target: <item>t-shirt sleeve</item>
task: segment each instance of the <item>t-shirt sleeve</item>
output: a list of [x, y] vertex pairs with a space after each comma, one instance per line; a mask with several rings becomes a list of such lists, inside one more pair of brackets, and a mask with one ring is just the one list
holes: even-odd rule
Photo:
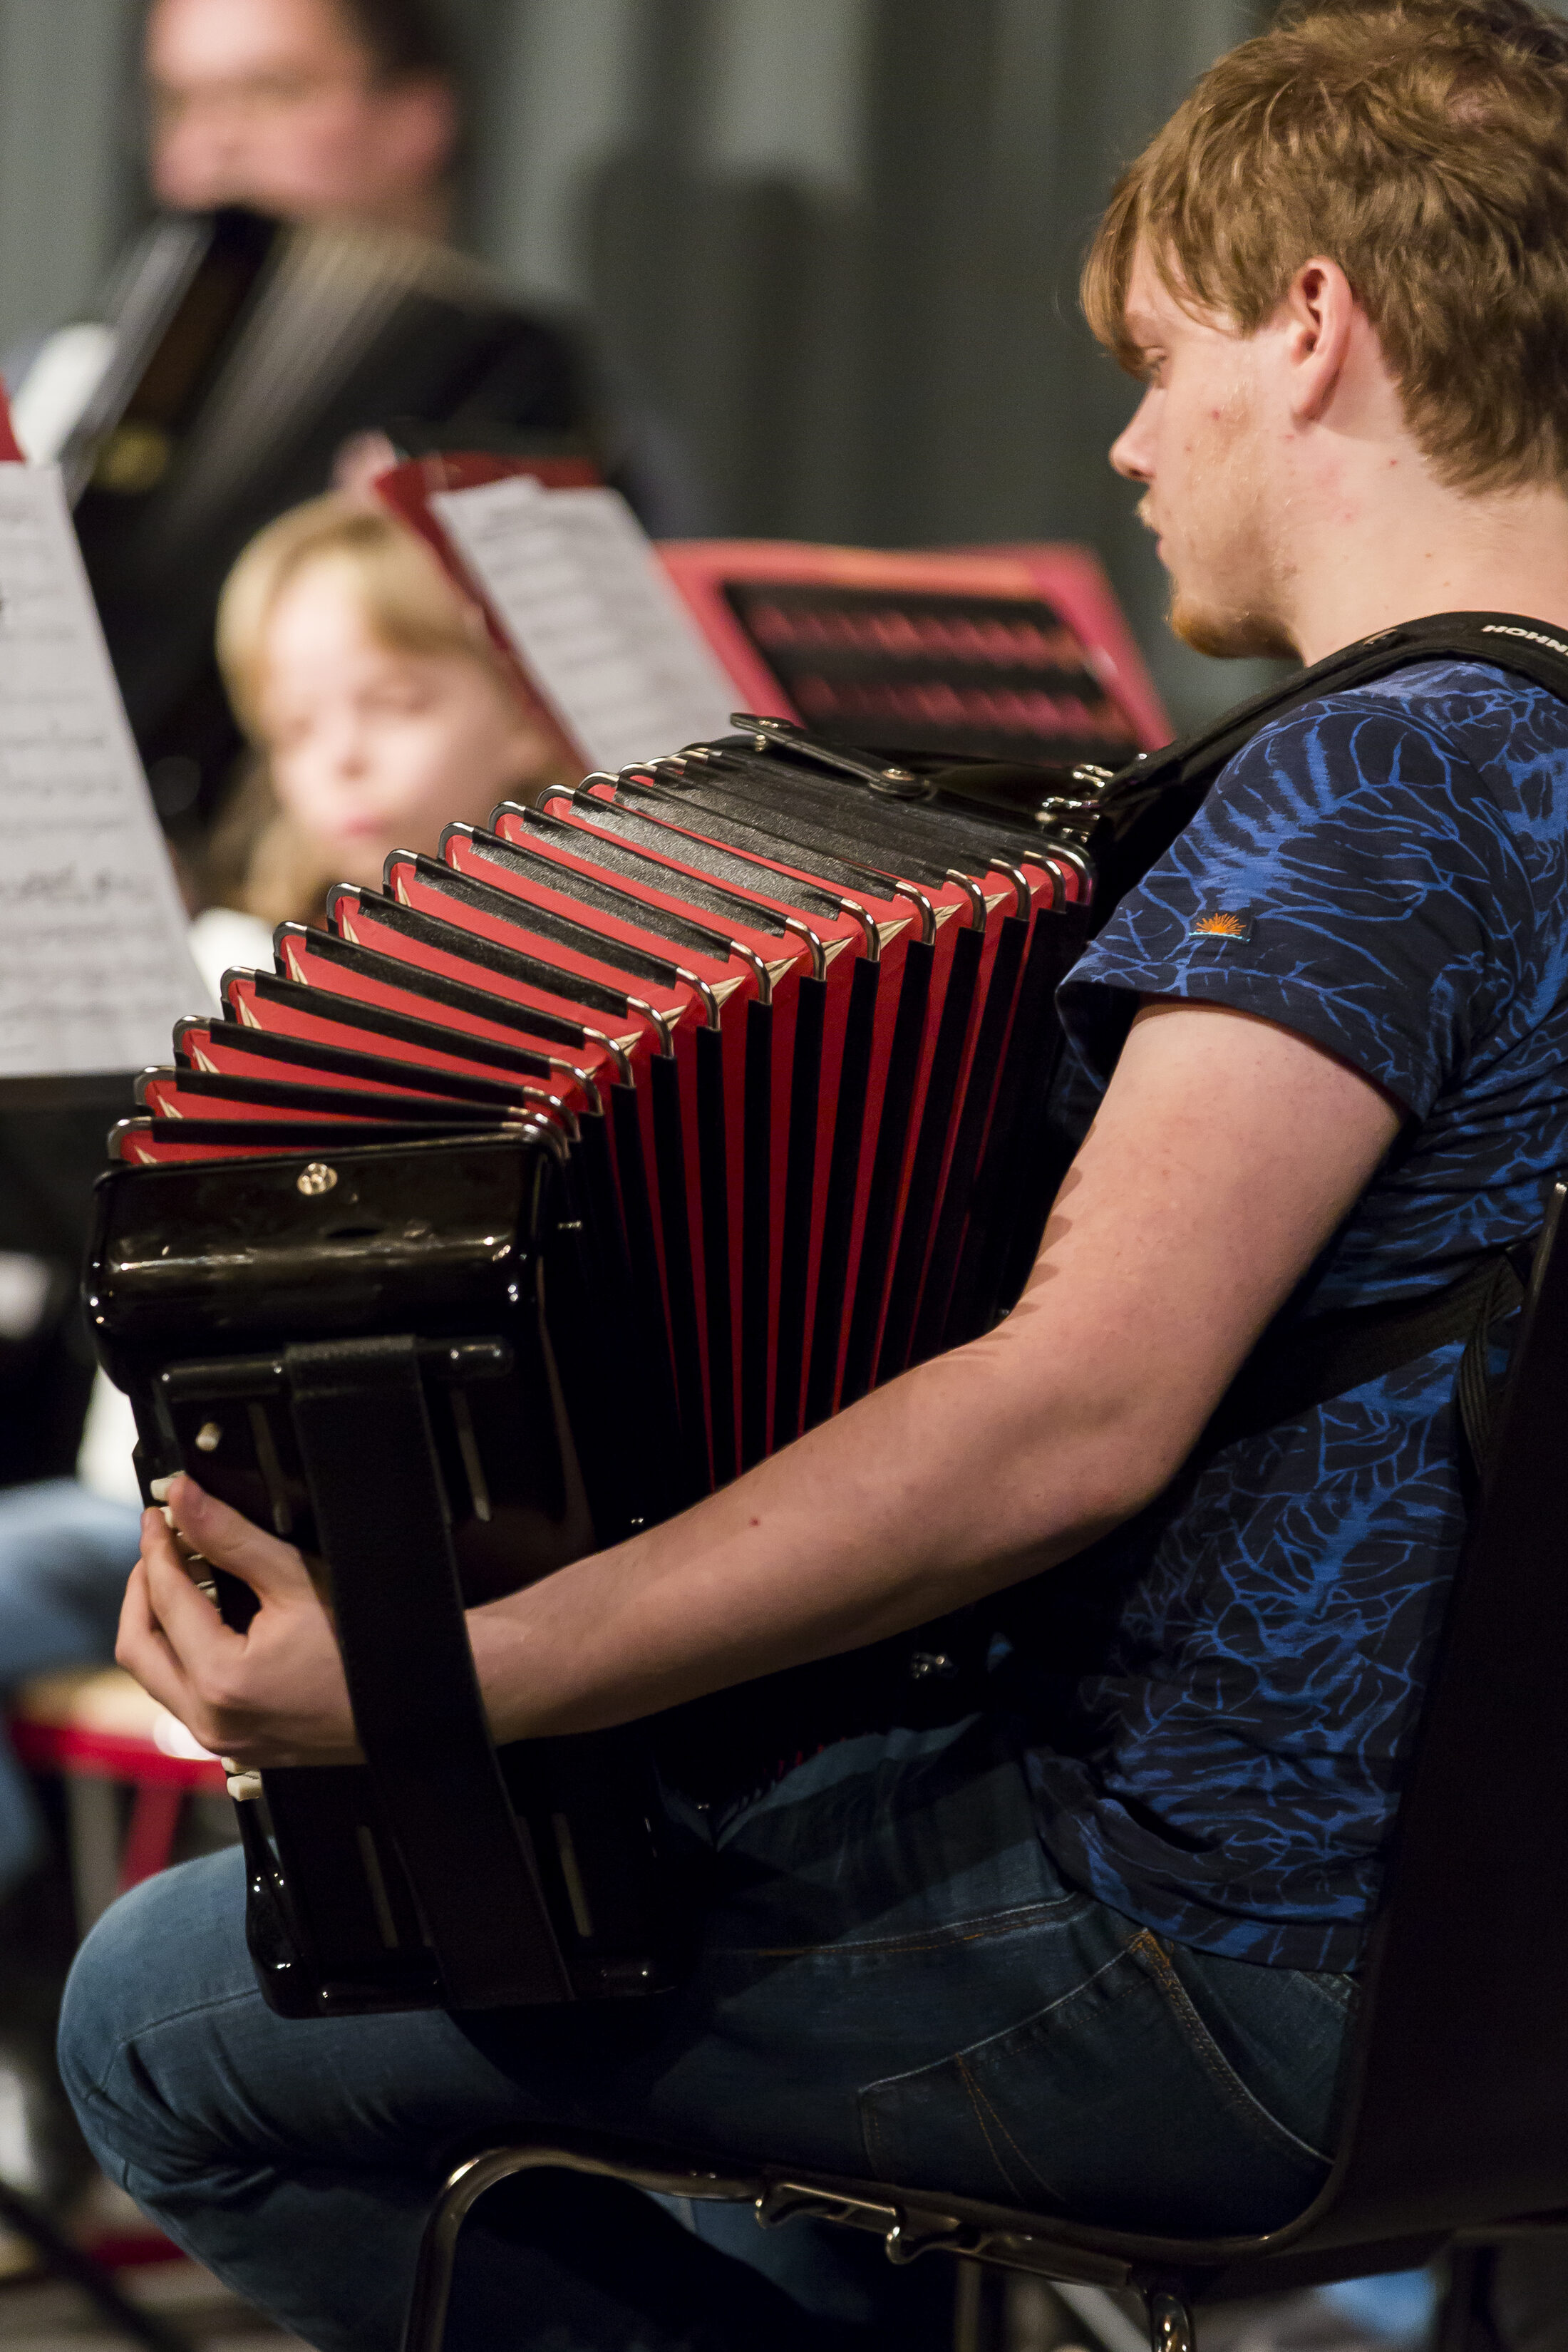
[[1305, 706], [1254, 738], [1220, 774], [1197, 815], [1119, 908], [1065, 982], [1059, 998], [1067, 1034], [1094, 1078], [1106, 1080], [1140, 994], [1222, 1004], [1268, 1019], [1324, 1046], [1384, 1088], [1417, 1118], [1426, 1116], [1500, 1006], [1510, 985], [1510, 934], [1496, 917], [1510, 853], [1493, 802], [1476, 769], [1405, 709], [1348, 693]]

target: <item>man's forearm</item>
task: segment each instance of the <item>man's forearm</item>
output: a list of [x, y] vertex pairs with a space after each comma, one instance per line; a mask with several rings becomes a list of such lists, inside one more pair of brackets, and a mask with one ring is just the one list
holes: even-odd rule
[[470, 1635], [493, 1727], [501, 1738], [603, 1727], [763, 1673], [855, 1647], [918, 1624], [1071, 1555], [1144, 1499], [1127, 1427], [1086, 1428], [1066, 1397], [1048, 1402], [1021, 1376], [1017, 1339], [1005, 1326], [989, 1339], [924, 1366], [877, 1392], [676, 1519], [469, 1614]]

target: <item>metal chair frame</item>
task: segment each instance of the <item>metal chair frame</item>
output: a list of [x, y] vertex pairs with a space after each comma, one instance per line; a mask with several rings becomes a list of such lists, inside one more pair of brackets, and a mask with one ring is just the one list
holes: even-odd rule
[[[1559, 1184], [1536, 1259], [1510, 1377], [1445, 1623], [1364, 1969], [1336, 2158], [1319, 2194], [1300, 2215], [1265, 2234], [1194, 2239], [1132, 2232], [932, 2191], [829, 2175], [760, 2158], [737, 2161], [563, 2135], [474, 2154], [452, 2170], [426, 2226], [403, 2352], [439, 2352], [460, 2225], [476, 2200], [502, 2179], [552, 2166], [698, 2200], [751, 2201], [764, 2226], [803, 2215], [879, 2233], [895, 2263], [934, 2250], [1055, 2280], [1143, 2294], [1155, 2352], [1194, 2352], [1192, 2305], [1416, 2265], [1456, 2248], [1455, 2278], [1466, 2294], [1481, 2270], [1462, 2250], [1568, 2228], [1568, 2001], [1563, 1994], [1562, 1953], [1568, 1945], [1568, 1754], [1562, 1682], [1568, 1651], [1568, 1247], [1554, 1247], [1567, 1190]], [[1445, 2352], [1464, 2344], [1465, 2314], [1449, 2310]]]
[[[879, 2235], [889, 2260], [901, 2266], [930, 2252], [1058, 2284], [1140, 2293], [1147, 2308], [1152, 2352], [1195, 2352], [1194, 2303], [1238, 2298], [1424, 2264], [1440, 2253], [1568, 2232], [1568, 2210], [1446, 2231], [1436, 2228], [1400, 2241], [1318, 2245], [1313, 2222], [1326, 2221], [1331, 2181], [1298, 2220], [1265, 2235], [1223, 2239], [1165, 2239], [1092, 2227], [978, 2200], [772, 2165], [731, 2165], [673, 2150], [565, 2133], [544, 2139], [485, 2149], [462, 2159], [448, 2172], [424, 2233], [401, 2352], [440, 2352], [462, 2224], [488, 2190], [528, 2170], [557, 2169], [615, 2180], [650, 2192], [698, 2201], [751, 2204], [764, 2229], [805, 2217]], [[1462, 2316], [1446, 2323], [1451, 2352], [1466, 2340]]]

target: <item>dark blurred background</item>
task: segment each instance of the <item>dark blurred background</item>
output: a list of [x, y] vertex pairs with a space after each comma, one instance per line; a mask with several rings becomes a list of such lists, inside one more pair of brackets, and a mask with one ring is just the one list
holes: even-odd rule
[[[471, 115], [462, 165], [460, 236], [522, 289], [587, 313], [631, 403], [678, 447], [697, 528], [892, 545], [1056, 536], [1089, 541], [1105, 558], [1178, 725], [1249, 691], [1251, 676], [1186, 655], [1162, 630], [1163, 590], [1152, 550], [1103, 458], [1132, 390], [1092, 345], [1076, 314], [1077, 264], [1112, 177], [1206, 64], [1268, 16], [1267, 0], [450, 0]], [[146, 206], [136, 63], [141, 0], [0, 0], [0, 352], [91, 310], [100, 278]]]

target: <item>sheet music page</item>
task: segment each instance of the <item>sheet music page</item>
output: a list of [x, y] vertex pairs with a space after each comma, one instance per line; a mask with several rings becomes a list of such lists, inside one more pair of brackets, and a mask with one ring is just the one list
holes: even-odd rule
[[602, 488], [549, 490], [525, 477], [433, 496], [432, 508], [509, 635], [524, 666], [591, 766], [614, 771], [634, 761], [660, 756], [689, 741], [728, 732], [737, 691], [662, 569], [657, 552], [617, 492]]
[[211, 1003], [186, 949], [184, 915], [98, 622], [57, 470], [0, 463], [0, 1079], [127, 1071], [169, 1060], [172, 1023]]

